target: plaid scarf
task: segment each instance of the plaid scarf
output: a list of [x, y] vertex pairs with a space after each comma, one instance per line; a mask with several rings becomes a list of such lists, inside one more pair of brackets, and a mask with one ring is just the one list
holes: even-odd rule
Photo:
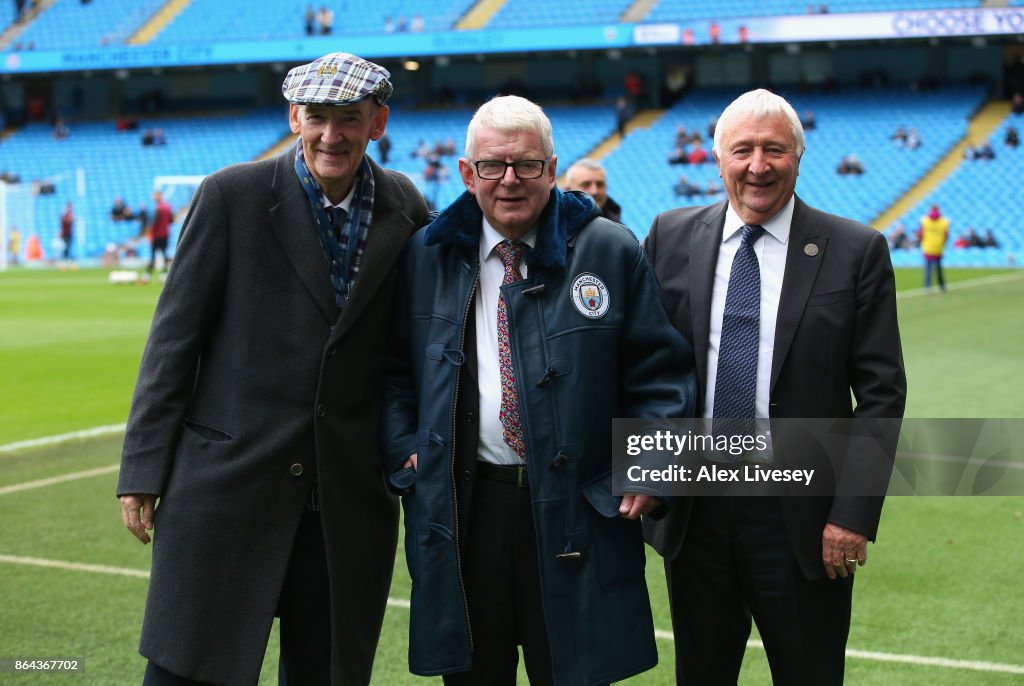
[[355, 192], [347, 218], [337, 232], [323, 204], [324, 195], [321, 187], [305, 165], [301, 139], [296, 144], [294, 169], [308, 197], [316, 224], [316, 231], [329, 266], [331, 282], [335, 292], [335, 301], [340, 310], [355, 286], [373, 216], [375, 184], [372, 170], [365, 155], [355, 182]]

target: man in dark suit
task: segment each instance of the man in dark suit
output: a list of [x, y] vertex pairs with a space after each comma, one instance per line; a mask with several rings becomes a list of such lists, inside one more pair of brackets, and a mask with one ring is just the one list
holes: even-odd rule
[[[863, 225], [810, 208], [794, 195], [804, 141], [798, 116], [785, 100], [762, 89], [744, 94], [723, 111], [716, 128], [714, 151], [729, 202], [674, 210], [658, 215], [644, 244], [663, 287], [663, 301], [678, 330], [695, 345], [700, 388], [698, 417], [899, 418], [904, 410], [906, 387], [897, 322], [894, 280], [885, 237]], [[647, 539], [665, 558], [674, 630], [678, 683], [703, 685], [736, 684], [753, 616], [758, 626], [776, 684], [842, 684], [855, 567], [866, 562], [866, 544], [876, 536], [883, 496], [857, 496], [701, 497], [682, 499], [662, 522], [645, 522]], [[791, 448], [776, 440], [776, 458]], [[844, 465], [856, 472], [861, 464]]]
[[335, 52], [291, 71], [282, 85], [297, 146], [275, 159], [233, 166], [207, 177], [198, 190], [155, 313], [128, 420], [118, 489], [125, 525], [145, 544], [154, 525], [157, 532], [140, 651], [149, 660], [144, 684], [251, 684], [257, 681], [274, 617], [281, 617], [280, 681], [291, 684], [368, 684], [389, 590], [397, 538], [397, 502], [385, 487], [378, 448], [381, 345], [390, 324], [397, 261], [407, 237], [427, 220], [426, 201], [403, 175], [380, 168], [365, 155], [366, 146], [385, 132], [391, 86], [387, 70], [352, 55]]

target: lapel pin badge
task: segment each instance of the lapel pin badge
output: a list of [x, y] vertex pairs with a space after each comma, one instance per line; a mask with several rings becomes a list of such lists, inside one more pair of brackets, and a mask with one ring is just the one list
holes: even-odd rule
[[810, 257], [814, 257], [818, 254], [819, 250], [817, 244], [809, 243], [804, 246], [804, 253]]

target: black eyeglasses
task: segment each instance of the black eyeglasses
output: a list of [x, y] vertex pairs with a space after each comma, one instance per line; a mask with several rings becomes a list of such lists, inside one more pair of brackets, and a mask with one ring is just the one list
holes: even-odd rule
[[480, 178], [487, 180], [496, 180], [504, 178], [508, 168], [512, 167], [517, 178], [526, 180], [538, 178], [543, 174], [544, 168], [548, 160], [520, 160], [512, 163], [496, 160], [481, 160], [473, 163]]

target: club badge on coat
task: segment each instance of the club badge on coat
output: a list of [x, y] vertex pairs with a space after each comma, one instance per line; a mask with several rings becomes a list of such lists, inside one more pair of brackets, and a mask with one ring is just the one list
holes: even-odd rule
[[609, 311], [610, 299], [608, 288], [597, 275], [584, 272], [574, 278], [571, 289], [571, 297], [573, 304], [579, 313], [588, 319], [598, 319], [602, 317]]

